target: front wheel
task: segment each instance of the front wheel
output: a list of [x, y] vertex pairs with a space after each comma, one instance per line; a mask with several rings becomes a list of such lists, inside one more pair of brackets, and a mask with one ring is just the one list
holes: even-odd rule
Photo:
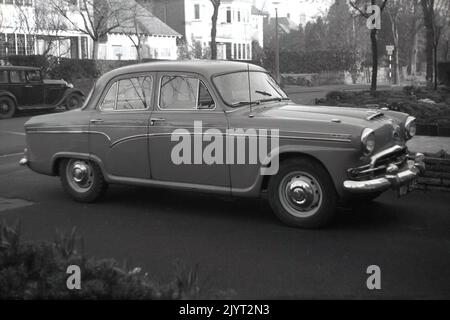
[[333, 182], [328, 173], [320, 164], [312, 160], [304, 158], [288, 160], [282, 164], [279, 173], [270, 180], [269, 187], [269, 199], [272, 209], [281, 221], [290, 226], [304, 228], [317, 228], [326, 225], [333, 218], [337, 205], [337, 196]]
[[81, 108], [83, 104], [83, 96], [77, 93], [73, 93], [69, 95], [66, 100], [66, 109], [68, 110], [72, 110]]
[[95, 163], [86, 160], [72, 159], [66, 159], [61, 161], [59, 169], [60, 177], [63, 187], [68, 194], [76, 201], [86, 203], [90, 203], [94, 202], [104, 194], [107, 188], [107, 184], [99, 167]]
[[16, 111], [16, 106], [14, 102], [11, 98], [7, 97], [0, 97], [0, 119], [8, 119], [14, 116], [14, 115]]

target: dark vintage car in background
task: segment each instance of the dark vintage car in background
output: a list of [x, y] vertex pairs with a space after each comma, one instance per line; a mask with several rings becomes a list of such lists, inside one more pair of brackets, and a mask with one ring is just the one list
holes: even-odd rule
[[[402, 196], [412, 191], [415, 181], [424, 170], [423, 155], [409, 153], [405, 143], [415, 136], [415, 119], [406, 114], [385, 110], [295, 105], [265, 70], [245, 63], [227, 62], [190, 61], [186, 62], [162, 62], [136, 65], [118, 69], [103, 75], [97, 82], [85, 104], [81, 109], [56, 114], [34, 117], [25, 124], [27, 148], [20, 163], [41, 174], [59, 176], [66, 191], [74, 199], [81, 202], [93, 202], [103, 194], [109, 184], [125, 184], [217, 193], [232, 196], [258, 197], [266, 193], [274, 213], [285, 223], [295, 227], [312, 228], [322, 226], [332, 218], [340, 201], [371, 201], [387, 190], [394, 189]], [[173, 134], [177, 129], [193, 139], [200, 134], [194, 127], [200, 120], [205, 127], [228, 137], [234, 128], [279, 130], [279, 146], [271, 151], [265, 163], [253, 164], [212, 163], [206, 164], [174, 163], [172, 153], [178, 142], [173, 139]], [[261, 170], [279, 160], [279, 170], [271, 175], [263, 175]], [[234, 135], [250, 139], [254, 137], [234, 133]]]
[[70, 84], [63, 80], [51, 80], [43, 79], [41, 70], [39, 68], [16, 66], [0, 66], [0, 119], [4, 119], [12, 117], [18, 110], [39, 109], [52, 109], [63, 106], [69, 110], [81, 107], [84, 99], [84, 95], [81, 91], [76, 89]]

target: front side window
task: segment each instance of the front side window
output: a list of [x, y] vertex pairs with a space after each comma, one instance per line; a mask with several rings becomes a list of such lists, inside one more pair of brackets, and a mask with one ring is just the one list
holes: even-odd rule
[[273, 78], [268, 74], [264, 72], [247, 72], [243, 71], [214, 77], [214, 83], [226, 104], [233, 107], [237, 107], [248, 104], [251, 102], [254, 103], [274, 100], [281, 100], [288, 99], [286, 93], [281, 89]]
[[160, 105], [160, 109], [177, 110], [213, 109], [215, 106], [214, 101], [205, 85], [198, 79], [189, 77], [177, 76], [164, 76], [161, 80]]
[[119, 80], [112, 85], [103, 100], [101, 107], [101, 111], [126, 111], [145, 110], [149, 108], [150, 109], [153, 89], [153, 77], [145, 76], [147, 77], [139, 77]]
[[11, 83], [24, 83], [25, 81], [25, 72], [23, 71], [11, 71], [10, 73]]
[[8, 72], [6, 71], [0, 71], [0, 83], [4, 84], [9, 82], [8, 77]]
[[32, 71], [27, 71], [27, 78], [28, 82], [41, 82], [41, 75], [40, 71], [36, 70]]

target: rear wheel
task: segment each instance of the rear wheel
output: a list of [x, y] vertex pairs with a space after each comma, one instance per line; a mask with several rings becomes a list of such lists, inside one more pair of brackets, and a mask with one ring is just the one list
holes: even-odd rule
[[82, 107], [83, 103], [83, 96], [77, 93], [73, 93], [69, 95], [66, 100], [66, 109], [68, 110], [72, 110], [77, 109]]
[[328, 173], [319, 163], [309, 159], [292, 159], [282, 163], [279, 173], [270, 180], [269, 187], [269, 199], [273, 210], [280, 220], [286, 224], [294, 227], [307, 228], [317, 228], [326, 225], [333, 218], [337, 204], [337, 196], [333, 182]]
[[90, 161], [75, 159], [66, 159], [61, 161], [59, 169], [60, 177], [63, 187], [68, 194], [75, 200], [79, 202], [90, 203], [94, 202], [106, 192], [107, 184], [98, 165]]
[[16, 111], [16, 106], [14, 102], [11, 98], [7, 97], [0, 97], [0, 119], [7, 119], [13, 117]]

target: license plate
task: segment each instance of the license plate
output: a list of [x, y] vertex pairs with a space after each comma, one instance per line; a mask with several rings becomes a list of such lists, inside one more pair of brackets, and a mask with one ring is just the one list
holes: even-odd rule
[[414, 191], [415, 188], [417, 184], [417, 180], [414, 180], [410, 182], [409, 183], [402, 186], [398, 189], [398, 195], [399, 197], [403, 197], [407, 195], [413, 191]]

